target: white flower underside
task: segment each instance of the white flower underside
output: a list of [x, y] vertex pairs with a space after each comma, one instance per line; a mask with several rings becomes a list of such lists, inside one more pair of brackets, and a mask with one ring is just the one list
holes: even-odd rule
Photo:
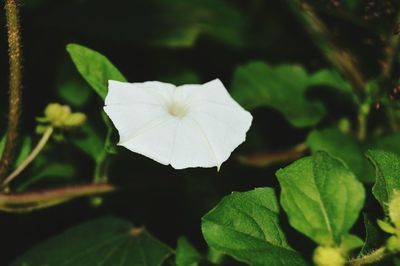
[[217, 166], [219, 170], [222, 163], [228, 159], [233, 150], [245, 140], [246, 134], [252, 122], [252, 116], [232, 99], [220, 80], [217, 79], [201, 85], [193, 84], [180, 86], [154, 81], [139, 83], [127, 83], [109, 80], [109, 92], [106, 97], [104, 110], [113, 122], [119, 133], [120, 137], [119, 145], [123, 146], [132, 151], [143, 155], [165, 165], [169, 164], [176, 169], [181, 169], [191, 167], [211, 167]]

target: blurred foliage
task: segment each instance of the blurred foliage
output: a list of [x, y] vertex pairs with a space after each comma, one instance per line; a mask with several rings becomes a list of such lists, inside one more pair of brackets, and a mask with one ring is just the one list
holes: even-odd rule
[[[383, 235], [376, 226], [376, 219], [382, 217], [391, 190], [400, 188], [396, 178], [400, 153], [399, 124], [400, 110], [398, 85], [399, 55], [394, 52], [392, 72], [389, 76], [382, 75], [387, 51], [395, 35], [399, 5], [398, 1], [346, 0], [312, 0], [308, 1], [327, 28], [334, 43], [353, 55], [366, 80], [363, 89], [367, 97], [361, 99], [350, 81], [332, 65], [297, 19], [299, 10], [291, 10], [287, 1], [191, 0], [106, 1], [102, 0], [23, 0], [21, 6], [24, 59], [24, 100], [22, 134], [15, 166], [20, 165], [41, 137], [34, 134], [36, 116], [41, 116], [46, 105], [51, 102], [60, 102], [86, 114], [88, 122], [80, 129], [61, 132], [62, 138], [50, 140], [43, 151], [8, 189], [20, 192], [89, 182], [108, 181], [120, 187], [120, 191], [112, 195], [76, 201], [39, 212], [20, 215], [0, 213], [0, 230], [5, 245], [0, 260], [0, 265], [37, 265], [41, 263], [55, 265], [86, 250], [90, 253], [86, 262], [74, 261], [70, 265], [93, 265], [92, 261], [121, 261], [127, 253], [126, 265], [143, 262], [141, 255], [126, 250], [141, 250], [156, 266], [165, 261], [165, 265], [203, 265], [215, 248], [218, 262], [225, 265], [242, 265], [231, 258], [221, 257], [220, 251], [244, 263], [276, 265], [303, 265], [309, 260], [316, 243], [323, 244], [334, 242], [350, 252], [361, 245], [360, 237], [366, 235], [361, 254], [366, 254], [377, 248], [376, 242], [383, 243]], [[218, 173], [213, 169], [191, 169], [176, 171], [115, 146], [118, 136], [112, 124], [102, 112], [108, 79], [135, 81], [158, 80], [179, 84], [206, 82], [219, 77], [236, 100], [253, 114], [254, 120], [245, 143], [239, 147]], [[263, 168], [253, 168], [241, 165], [236, 159], [237, 155], [281, 150], [305, 142], [309, 149], [310, 156], [279, 171], [279, 183], [274, 173], [287, 162]], [[299, 187], [312, 195], [320, 195], [329, 213], [334, 230], [328, 234], [316, 200], [303, 197]], [[128, 221], [147, 228], [163, 242], [176, 249], [175, 258], [164, 259], [172, 253], [171, 249], [149, 235], [145, 229], [138, 237], [131, 234], [132, 226]], [[364, 105], [366, 139], [358, 138], [361, 109]], [[0, 113], [6, 114], [7, 90], [0, 90]], [[0, 65], [1, 87], [6, 89], [7, 67], [5, 61]], [[364, 223], [357, 218], [360, 211], [363, 192], [361, 182], [365, 187]], [[320, 186], [321, 176], [329, 176], [332, 187]], [[124, 219], [102, 218], [73, 227], [82, 222], [111, 214]], [[272, 187], [280, 187], [282, 208]], [[0, 137], [5, 134], [5, 122], [3, 118], [0, 122]], [[335, 227], [338, 219], [350, 216], [341, 227]], [[354, 197], [348, 201], [339, 197], [347, 192]], [[0, 155], [5, 142], [0, 138]], [[6, 43], [2, 41], [2, 52], [6, 51]], [[313, 218], [313, 223], [306, 219], [300, 214]], [[372, 195], [370, 187], [375, 182]]]

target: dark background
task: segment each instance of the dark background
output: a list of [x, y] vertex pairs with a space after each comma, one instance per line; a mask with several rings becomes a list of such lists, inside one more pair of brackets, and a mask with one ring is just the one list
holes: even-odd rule
[[[68, 43], [78, 43], [98, 51], [107, 56], [131, 82], [158, 80], [176, 83], [197, 82], [202, 83], [218, 77], [229, 87], [236, 66], [255, 60], [271, 63], [300, 63], [310, 71], [329, 66], [289, 8], [286, 1], [276, 0], [185, 0], [116, 1], [92, 0], [26, 0], [21, 3], [22, 34], [24, 63], [23, 120], [21, 131], [23, 135], [33, 136], [34, 144], [38, 138], [35, 134], [35, 117], [40, 116], [48, 102], [65, 102], [61, 92], [68, 82], [73, 81], [73, 86], [82, 91], [83, 102], [71, 104], [76, 111], [85, 112], [101, 133], [106, 132], [99, 115], [103, 104], [78, 74], [70, 60], [65, 48]], [[136, 225], [144, 225], [158, 238], [174, 248], [178, 236], [185, 235], [201, 250], [207, 249], [200, 230], [200, 218], [224, 196], [233, 191], [244, 191], [261, 186], [277, 186], [274, 172], [282, 165], [261, 169], [242, 166], [235, 159], [235, 154], [284, 149], [304, 140], [308, 130], [292, 128], [279, 113], [267, 108], [261, 108], [252, 112], [255, 118], [246, 143], [239, 147], [217, 174], [216, 169], [193, 169], [177, 171], [120, 148], [111, 168], [109, 181], [121, 187], [121, 191], [111, 195], [104, 196], [102, 205], [96, 207], [86, 198], [51, 208], [27, 214], [0, 214], [0, 265], [6, 265], [31, 246], [72, 226], [95, 217], [113, 215], [128, 219]], [[371, 77], [379, 69], [378, 59], [381, 55], [382, 35], [393, 30], [393, 14], [386, 10], [397, 6], [394, 1], [317, 1], [311, 1], [318, 13], [333, 32], [338, 43], [354, 52], [366, 76]], [[74, 164], [76, 169], [74, 175], [60, 180], [48, 178], [30, 189], [55, 185], [89, 182], [93, 173], [93, 163], [88, 157], [69, 145], [68, 141], [61, 143], [52, 142], [46, 152], [61, 163]], [[0, 61], [1, 66], [0, 79], [0, 135], [5, 133], [7, 100], [7, 64], [5, 21], [4, 12], [1, 16]], [[333, 105], [329, 108], [335, 113], [347, 112], [345, 108]], [[308, 244], [296, 243], [296, 232], [293, 243], [303, 249], [311, 249]], [[19, 178], [30, 179], [29, 171]], [[376, 3], [372, 8], [366, 8], [372, 2]]]

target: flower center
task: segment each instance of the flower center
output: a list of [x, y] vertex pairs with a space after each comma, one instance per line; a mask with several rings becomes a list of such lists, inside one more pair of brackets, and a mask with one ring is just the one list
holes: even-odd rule
[[174, 101], [168, 105], [168, 112], [173, 116], [180, 117], [184, 117], [187, 113], [188, 111], [188, 107], [186, 105], [179, 101]]

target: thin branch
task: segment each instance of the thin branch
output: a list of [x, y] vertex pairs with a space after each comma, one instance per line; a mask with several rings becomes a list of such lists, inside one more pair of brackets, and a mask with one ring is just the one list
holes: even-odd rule
[[5, 179], [1, 185], [2, 189], [6, 186], [16, 177], [33, 161], [45, 146], [51, 136], [53, 132], [53, 127], [49, 126], [43, 134], [41, 139], [40, 140], [37, 145], [23, 162], [7, 177]]
[[385, 258], [388, 254], [388, 253], [385, 247], [382, 247], [378, 249], [369, 254], [363, 256], [359, 258], [353, 259], [347, 262], [346, 265], [351, 266], [360, 266], [364, 265], [371, 264], [378, 262]]
[[339, 70], [349, 81], [352, 85], [354, 91], [360, 101], [365, 97], [364, 90], [365, 80], [362, 73], [360, 72], [355, 59], [348, 51], [341, 49], [335, 45], [331, 34], [324, 23], [319, 18], [315, 13], [313, 9], [306, 1], [298, 0], [287, 0], [288, 4], [304, 26], [305, 28], [313, 39], [315, 43], [329, 62]]
[[[398, 34], [398, 33], [391, 31], [389, 34], [388, 41], [386, 46], [383, 51], [384, 53], [384, 59], [379, 63], [381, 63], [382, 71], [382, 77], [385, 78], [390, 78], [392, 71], [393, 66], [396, 56], [396, 52], [398, 51], [400, 43], [400, 38]], [[400, 22], [400, 9], [396, 17], [394, 28], [398, 27]]]
[[97, 183], [95, 184], [89, 184], [65, 187], [32, 192], [16, 193], [0, 193], [0, 211], [19, 213], [28, 212], [49, 207], [63, 203], [76, 198], [80, 197], [112, 192], [116, 190], [115, 186], [105, 183]]
[[245, 165], [257, 167], [266, 167], [275, 164], [279, 163], [292, 161], [301, 157], [307, 152], [308, 148], [305, 143], [301, 143], [287, 150], [275, 152], [260, 153], [249, 155], [240, 155], [236, 158], [240, 161], [239, 162]]
[[19, 15], [18, 5], [16, 0], [6, 0], [5, 3], [8, 39], [10, 72], [9, 77], [9, 101], [8, 126], [6, 136], [6, 142], [3, 154], [0, 161], [0, 181], [3, 180], [13, 160], [15, 151], [17, 144], [19, 123], [21, 110], [21, 83], [22, 75], [20, 34]]

